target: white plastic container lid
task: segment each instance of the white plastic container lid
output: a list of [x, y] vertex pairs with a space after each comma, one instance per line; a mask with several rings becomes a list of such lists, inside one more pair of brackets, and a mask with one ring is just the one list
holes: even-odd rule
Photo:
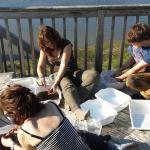
[[21, 78], [11, 79], [12, 84], [19, 84], [30, 89], [31, 89], [31, 90], [35, 95], [35, 90], [37, 86], [38, 88], [38, 85], [35, 78], [31, 77], [27, 77], [25, 78]]
[[95, 95], [97, 98], [98, 99], [101, 101], [105, 101], [107, 103], [112, 107], [118, 112], [125, 108], [129, 105], [129, 101], [131, 100], [131, 97], [128, 95], [120, 91], [113, 88], [105, 88], [107, 89], [103, 89], [97, 92]]
[[111, 106], [104, 102], [102, 104], [99, 100], [95, 99], [93, 100], [89, 100], [85, 102], [80, 105], [82, 109], [86, 111], [89, 110], [90, 112], [90, 117], [91, 117], [97, 121], [100, 121], [102, 125], [106, 125], [113, 122], [117, 113]]
[[135, 129], [146, 130], [150, 130], [150, 101], [148, 100], [131, 100], [129, 106], [130, 115], [132, 128]]

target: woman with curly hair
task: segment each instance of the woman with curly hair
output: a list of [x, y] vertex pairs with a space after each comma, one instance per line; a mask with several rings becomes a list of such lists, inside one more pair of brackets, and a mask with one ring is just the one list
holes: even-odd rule
[[50, 102], [46, 104], [41, 103], [39, 98], [35, 95], [27, 88], [20, 85], [12, 85], [3, 91], [0, 96], [0, 107], [4, 113], [14, 124], [18, 126], [17, 137], [19, 144], [16, 143], [12, 138], [8, 137], [7, 138], [3, 136], [1, 139], [2, 144], [6, 147], [10, 147], [13, 150], [52, 150], [50, 149], [59, 150], [76, 150], [74, 149], [81, 150], [87, 150], [89, 149], [88, 145], [83, 142], [81, 137], [79, 136], [74, 128], [69, 121], [63, 114], [56, 104]]
[[93, 70], [89, 70], [83, 71], [84, 70], [79, 70], [77, 66], [72, 48], [72, 46], [71, 42], [65, 39], [61, 38], [58, 32], [54, 29], [48, 26], [42, 25], [39, 31], [38, 38], [38, 42], [40, 50], [40, 55], [37, 68], [38, 77], [39, 77], [41, 85], [45, 86], [45, 66], [48, 59], [51, 71], [51, 73], [55, 73], [56, 71], [56, 75], [52, 85], [50, 89], [49, 88], [49, 93], [51, 92], [55, 92], [57, 86], [61, 86], [60, 87], [62, 91], [65, 102], [65, 103], [69, 105], [71, 109], [79, 120], [84, 120], [88, 114], [88, 112], [81, 110], [80, 105], [83, 102], [88, 99], [93, 89], [98, 78], [98, 74], [97, 72]]

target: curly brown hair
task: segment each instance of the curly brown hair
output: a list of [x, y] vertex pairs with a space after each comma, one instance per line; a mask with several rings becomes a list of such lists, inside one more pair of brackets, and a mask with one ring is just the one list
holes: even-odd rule
[[129, 43], [141, 42], [145, 40], [149, 40], [150, 38], [150, 27], [144, 23], [138, 23], [134, 25], [129, 29], [129, 31], [127, 35], [127, 39]]
[[38, 44], [40, 49], [45, 52], [49, 54], [50, 56], [51, 54], [51, 52], [49, 48], [47, 47], [46, 46], [44, 42], [44, 40], [45, 38], [49, 40], [52, 44], [54, 47], [54, 48], [59, 49], [61, 46], [61, 42], [62, 40], [58, 32], [53, 28], [49, 26], [42, 25], [42, 27], [41, 25], [39, 30], [38, 37]]
[[[31, 90], [27, 88], [16, 84], [17, 85], [12, 85], [8, 87], [3, 91], [1, 92], [0, 97], [0, 107], [3, 111], [10, 112], [15, 112], [15, 114], [19, 114], [19, 116], [26, 118], [32, 117], [37, 113], [43, 108], [44, 108], [44, 105], [40, 103], [40, 99], [30, 91]], [[15, 124], [19, 124], [19, 121], [16, 121], [14, 117], [13, 119], [15, 120], [13, 121]]]

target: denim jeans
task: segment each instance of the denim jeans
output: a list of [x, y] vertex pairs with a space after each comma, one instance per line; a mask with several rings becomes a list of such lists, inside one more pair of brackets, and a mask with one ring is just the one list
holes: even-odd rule
[[[94, 70], [88, 70], [82, 71], [84, 70], [78, 70], [73, 72], [69, 70], [70, 71], [67, 71], [63, 77], [60, 82], [60, 87], [62, 91], [62, 92], [65, 102], [70, 107], [72, 111], [74, 111], [79, 108], [80, 108], [80, 104], [88, 99], [94, 89], [95, 85], [98, 80], [98, 72]], [[56, 73], [55, 76], [57, 75]]]
[[142, 95], [143, 96], [147, 99], [150, 99], [150, 73], [136, 73], [138, 74], [133, 74], [128, 77], [127, 76], [126, 82], [126, 86], [131, 88], [135, 90], [140, 92]]

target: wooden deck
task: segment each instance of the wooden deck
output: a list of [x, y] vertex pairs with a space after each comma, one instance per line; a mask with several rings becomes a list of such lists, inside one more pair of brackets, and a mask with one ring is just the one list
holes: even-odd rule
[[[129, 114], [129, 110], [128, 107], [122, 111], [118, 113], [117, 117], [116, 117], [114, 122], [108, 125], [104, 126], [103, 125], [102, 131], [102, 135], [107, 134], [113, 135], [111, 136], [114, 137], [121, 139], [121, 142], [124, 139], [134, 141], [140, 142], [143, 148], [142, 150], [150, 150], [150, 131], [146, 131], [136, 130], [131, 128], [131, 123]], [[7, 119], [2, 116], [0, 116], [0, 127], [2, 127], [8, 124], [8, 123]], [[11, 74], [13, 73], [3, 74], [4, 73], [0, 74], [0, 79], [3, 77], [3, 80], [0, 80], [2, 82], [0, 83], [4, 82], [7, 78], [11, 78], [9, 77], [13, 75]], [[6, 77], [6, 78], [4, 81], [4, 77]]]
[[[117, 138], [117, 141], [115, 142], [119, 143], [134, 142], [140, 142], [140, 146], [142, 147], [142, 150], [150, 150], [150, 131], [143, 131], [131, 129], [131, 124], [129, 114], [128, 108], [127, 108], [122, 111], [118, 113], [118, 115], [113, 123], [110, 124], [103, 127], [102, 130], [102, 135], [108, 134], [112, 135], [113, 138]], [[2, 127], [8, 124], [7, 120], [2, 116], [0, 116], [0, 127]]]
[[[103, 135], [108, 134], [112, 135], [112, 136], [117, 138], [121, 140], [125, 139], [127, 139], [123, 141], [131, 141], [140, 142], [141, 144], [141, 148], [142, 146], [143, 150], [150, 150], [150, 131], [148, 131], [136, 130], [131, 128], [131, 124], [129, 112], [129, 108], [128, 107], [122, 111], [118, 113], [117, 117], [116, 117], [114, 122], [110, 124], [103, 127], [102, 129], [102, 133]], [[122, 143], [121, 141], [120, 143]]]

